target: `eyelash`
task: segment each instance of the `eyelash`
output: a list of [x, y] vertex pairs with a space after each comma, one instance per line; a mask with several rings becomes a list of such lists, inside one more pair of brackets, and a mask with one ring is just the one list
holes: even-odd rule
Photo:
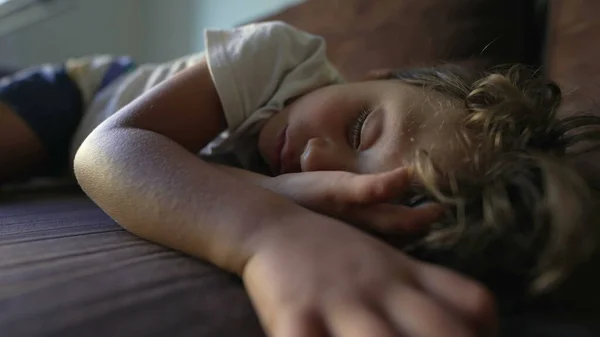
[[360, 138], [363, 125], [365, 121], [369, 115], [372, 111], [369, 107], [365, 107], [361, 112], [352, 125], [351, 130], [350, 138], [350, 142], [354, 149], [359, 149], [361, 139]]

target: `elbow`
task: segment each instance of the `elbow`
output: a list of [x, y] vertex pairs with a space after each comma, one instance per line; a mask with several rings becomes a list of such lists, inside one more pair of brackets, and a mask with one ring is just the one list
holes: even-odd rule
[[[124, 201], [118, 192], [121, 189], [119, 185], [122, 180], [118, 175], [119, 170], [114, 169], [119, 166], [116, 162], [117, 158], [113, 158], [112, 154], [116, 153], [115, 142], [110, 140], [114, 135], [114, 130], [100, 127], [91, 133], [80, 146], [76, 152], [73, 162], [73, 166], [75, 177], [79, 185], [89, 198], [107, 214], [121, 225], [120, 219], [123, 213], [122, 208]], [[123, 227], [128, 230], [132, 230], [132, 228]]]
[[78, 183], [81, 187], [85, 189], [86, 183], [89, 179], [88, 178], [92, 172], [93, 168], [91, 161], [91, 144], [88, 144], [87, 140], [85, 140], [78, 149], [74, 157], [73, 162], [73, 169], [75, 177]]
[[92, 198], [95, 193], [95, 186], [102, 186], [102, 177], [107, 172], [103, 172], [107, 167], [105, 162], [103, 163], [107, 150], [103, 143], [103, 139], [106, 139], [105, 131], [98, 129], [91, 133], [79, 147], [73, 159], [73, 167], [75, 178], [82, 189]]

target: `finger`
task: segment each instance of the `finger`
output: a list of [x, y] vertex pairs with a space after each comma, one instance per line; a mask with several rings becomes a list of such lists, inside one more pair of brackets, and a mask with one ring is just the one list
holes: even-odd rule
[[348, 218], [353, 219], [353, 223], [357, 223], [362, 226], [368, 227], [387, 234], [414, 234], [421, 233], [429, 229], [432, 224], [440, 219], [443, 215], [445, 210], [442, 205], [434, 203], [430, 203], [412, 207], [398, 205], [384, 204], [370, 205], [353, 209], [348, 211]]
[[327, 337], [331, 336], [326, 327], [321, 317], [315, 312], [296, 312], [290, 311], [281, 314], [271, 334], [271, 337]]
[[[404, 168], [399, 168], [388, 172], [373, 174], [358, 174], [345, 177], [341, 177], [341, 181], [332, 181], [331, 191], [335, 191], [338, 196], [342, 198], [341, 202], [357, 204], [370, 204], [386, 202], [399, 197], [410, 187], [410, 174], [408, 169]], [[339, 193], [341, 189], [344, 193]]]
[[[428, 230], [433, 223], [441, 219], [444, 214], [445, 210], [442, 205], [435, 203], [430, 203], [412, 207], [400, 205], [378, 205], [373, 209], [373, 213], [377, 213], [381, 214], [373, 218], [383, 231], [386, 229], [390, 232], [405, 233], [416, 233]], [[378, 212], [377, 208], [381, 209]]]
[[436, 298], [440, 303], [459, 315], [471, 326], [482, 335], [487, 336], [493, 336], [497, 334], [498, 322], [495, 301], [491, 293], [481, 285], [448, 269], [430, 264], [422, 263], [416, 269], [416, 277], [423, 290]]
[[475, 331], [470, 331], [466, 324], [465, 324], [451, 314], [442, 306], [437, 304], [435, 300], [430, 298], [418, 290], [404, 286], [398, 288], [386, 293], [384, 300], [386, 311], [398, 330], [403, 333], [403, 336], [420, 337], [445, 337], [449, 336], [458, 337], [472, 337], [476, 336]]
[[381, 311], [375, 310], [369, 305], [364, 303], [357, 302], [351, 303], [347, 303], [332, 310], [328, 315], [328, 327], [334, 337], [363, 337], [367, 336], [378, 337], [394, 337], [398, 336], [394, 328]]

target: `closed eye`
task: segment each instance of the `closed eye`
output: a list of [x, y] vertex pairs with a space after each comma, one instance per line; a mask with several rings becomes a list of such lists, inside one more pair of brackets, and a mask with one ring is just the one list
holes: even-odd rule
[[366, 119], [373, 110], [371, 108], [365, 107], [361, 112], [354, 122], [351, 126], [350, 135], [349, 140], [350, 138], [350, 143], [354, 149], [360, 149], [362, 128]]

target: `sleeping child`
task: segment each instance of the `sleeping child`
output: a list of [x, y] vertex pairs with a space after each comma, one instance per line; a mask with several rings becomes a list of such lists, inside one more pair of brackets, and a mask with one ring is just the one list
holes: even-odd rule
[[[64, 64], [39, 66], [0, 81], [0, 178], [3, 182], [39, 175], [63, 175], [73, 172], [84, 191], [116, 222], [138, 236], [210, 262], [241, 277], [268, 335], [277, 337], [364, 336], [492, 336], [496, 328], [494, 301], [484, 284], [495, 291], [509, 284], [538, 294], [557, 285], [591, 253], [596, 241], [590, 225], [597, 197], [572, 159], [593, 147], [600, 119], [582, 114], [561, 120], [554, 117], [562, 96], [558, 87], [539, 74], [516, 67], [481, 73], [447, 65], [435, 68], [375, 71], [361, 81], [347, 83], [327, 59], [325, 40], [280, 22], [267, 22], [225, 30], [207, 30], [205, 52], [163, 64], [138, 66], [127, 57], [100, 56], [68, 60]], [[445, 263], [459, 272], [429, 262]], [[393, 241], [402, 249], [396, 250], [385, 241]]]

